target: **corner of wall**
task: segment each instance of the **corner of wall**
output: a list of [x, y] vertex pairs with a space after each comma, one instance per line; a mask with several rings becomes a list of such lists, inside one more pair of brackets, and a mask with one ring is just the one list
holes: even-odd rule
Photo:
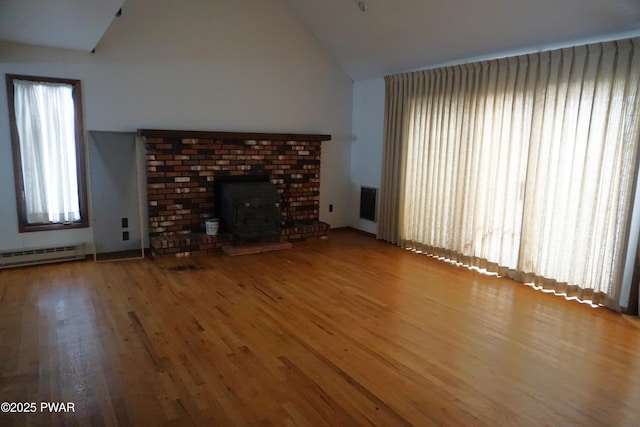
[[377, 234], [377, 223], [359, 218], [360, 196], [360, 188], [364, 186], [378, 189], [377, 211], [379, 212], [379, 206], [382, 163], [384, 120], [384, 105], [385, 87], [383, 78], [354, 82], [352, 126], [353, 130], [353, 141], [351, 147], [350, 206], [351, 206], [349, 223], [351, 227], [374, 234]]

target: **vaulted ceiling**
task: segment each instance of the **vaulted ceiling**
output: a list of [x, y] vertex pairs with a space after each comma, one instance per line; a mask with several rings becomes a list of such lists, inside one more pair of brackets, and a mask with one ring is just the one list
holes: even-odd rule
[[[467, 58], [551, 47], [575, 42], [640, 35], [640, 0], [359, 0], [273, 0], [287, 1], [299, 17], [353, 80], [361, 80]], [[0, 0], [0, 40], [90, 51], [96, 46], [125, 0]], [[153, 1], [148, 1], [148, 7], [153, 8]]]
[[550, 47], [555, 45], [628, 33], [640, 34], [640, 1], [636, 0], [364, 0], [288, 0], [301, 18], [353, 79], [357, 80], [386, 75], [462, 59], [535, 48]]
[[0, 40], [29, 44], [87, 51], [93, 50], [108, 28], [125, 0], [0, 0]]

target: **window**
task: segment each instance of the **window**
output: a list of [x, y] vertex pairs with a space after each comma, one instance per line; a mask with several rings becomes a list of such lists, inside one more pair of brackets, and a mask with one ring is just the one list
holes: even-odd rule
[[80, 80], [11, 75], [6, 75], [12, 143], [17, 207], [20, 232], [88, 227], [84, 160], [84, 153]]

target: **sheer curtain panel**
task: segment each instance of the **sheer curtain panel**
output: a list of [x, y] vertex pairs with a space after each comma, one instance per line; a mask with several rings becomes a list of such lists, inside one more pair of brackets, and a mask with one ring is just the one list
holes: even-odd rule
[[14, 95], [16, 122], [19, 137], [26, 210], [28, 223], [68, 222], [80, 220], [80, 214], [76, 158], [75, 119], [73, 95], [73, 87], [67, 84], [14, 80]]
[[474, 266], [560, 293], [617, 309], [621, 267], [626, 241], [635, 179], [639, 133], [638, 88], [640, 77], [640, 54], [637, 39], [597, 44], [386, 77], [385, 141], [379, 237], [408, 248]]

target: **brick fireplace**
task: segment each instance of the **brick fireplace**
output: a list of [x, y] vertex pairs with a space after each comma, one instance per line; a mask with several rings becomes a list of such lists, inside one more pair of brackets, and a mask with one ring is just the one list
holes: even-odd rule
[[281, 241], [299, 241], [327, 236], [329, 225], [319, 221], [319, 188], [321, 143], [332, 138], [328, 135], [179, 131], [151, 130], [139, 130], [138, 134], [146, 140], [146, 153], [148, 205], [148, 221], [151, 250], [154, 255], [172, 254], [179, 255], [212, 251], [231, 241], [231, 236], [223, 233], [211, 236], [205, 234], [205, 220], [214, 216], [214, 189], [216, 180], [228, 180], [236, 176], [268, 176], [270, 182], [276, 185], [281, 198]]

